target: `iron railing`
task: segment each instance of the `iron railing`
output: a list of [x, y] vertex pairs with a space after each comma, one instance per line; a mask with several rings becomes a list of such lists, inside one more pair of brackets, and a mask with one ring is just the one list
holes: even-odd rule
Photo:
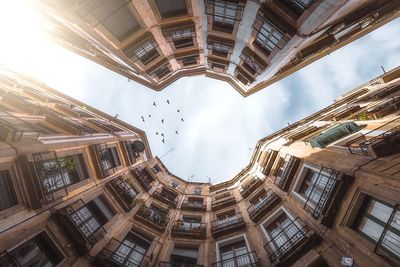
[[244, 183], [243, 184], [239, 190], [243, 198], [245, 198], [251, 194], [256, 188], [262, 184], [262, 180], [261, 180], [257, 177], [253, 177], [248, 181]]
[[261, 265], [255, 251], [254, 251], [246, 253], [231, 258], [216, 262], [212, 264], [212, 267], [223, 267], [227, 266], [232, 267], [260, 267]]
[[225, 21], [225, 20], [232, 21], [241, 21], [243, 16], [244, 6], [243, 2], [235, 3], [229, 1], [219, 0], [207, 0], [205, 1], [206, 7], [206, 14], [214, 17], [219, 22], [220, 20]]
[[129, 181], [124, 179], [121, 177], [117, 177], [117, 178], [107, 183], [106, 185], [110, 190], [114, 196], [124, 209], [127, 212], [131, 210], [134, 206], [137, 193]]
[[400, 236], [399, 232], [400, 226], [400, 205], [395, 205], [391, 214], [378, 241], [375, 246], [374, 251], [375, 253], [379, 253], [383, 251], [389, 254], [400, 261]]
[[109, 243], [106, 248], [102, 250], [102, 251], [98, 257], [99, 257], [101, 261], [105, 261], [117, 266], [136, 267], [146, 267], [150, 265], [151, 259], [146, 254], [141, 251], [137, 250], [131, 246], [129, 246], [130, 242], [129, 243], [125, 243], [122, 241], [117, 240], [113, 238]]
[[192, 236], [205, 237], [207, 224], [205, 223], [192, 223], [181, 221], [176, 221], [172, 228], [171, 233], [173, 235], [188, 235]]
[[164, 261], [159, 263], [159, 267], [204, 267], [204, 265], [192, 264], [187, 263], [183, 263], [167, 262]]
[[278, 170], [274, 183], [276, 184], [278, 188], [283, 189], [288, 179], [293, 166], [296, 159], [295, 157], [288, 154], [286, 154], [286, 155], [283, 162], [282, 163], [279, 170]]
[[226, 206], [232, 205], [232, 204], [236, 203], [236, 200], [234, 196], [231, 192], [227, 192], [222, 194], [214, 196], [212, 199], [212, 210], [217, 210]]
[[264, 70], [267, 66], [267, 64], [260, 59], [254, 52], [247, 48], [244, 48], [240, 56], [240, 58], [243, 62], [242, 67], [254, 75], [260, 75]]
[[297, 248], [305, 241], [312, 231], [300, 218], [297, 218], [288, 224], [265, 244], [264, 248], [268, 251], [270, 260], [272, 262], [281, 261], [290, 254], [293, 250]]
[[309, 212], [316, 220], [320, 215], [324, 213], [329, 203], [339, 181], [339, 172], [322, 166], [315, 181], [313, 184], [306, 201], [304, 205], [304, 209]]
[[[68, 195], [67, 186], [61, 166], [58, 158], [55, 151], [49, 151], [51, 152], [36, 153], [32, 154], [33, 162], [34, 167], [43, 199], [47, 203], [54, 201], [59, 198]], [[57, 195], [55, 194], [57, 191]]]
[[361, 154], [365, 156], [371, 156], [372, 146], [390, 139], [393, 136], [400, 135], [400, 125], [395, 126], [392, 128], [380, 134], [375, 134], [382, 131], [382, 128], [384, 128], [390, 124], [396, 122], [400, 122], [400, 121], [397, 117], [396, 119], [388, 122], [384, 124], [379, 127], [372, 130], [367, 133], [363, 134], [347, 143], [347, 146], [351, 154]]
[[237, 226], [244, 225], [244, 220], [241, 212], [238, 213], [226, 220], [224, 220], [222, 221], [217, 219], [217, 220], [212, 221], [211, 225], [211, 229], [213, 233], [229, 229], [234, 228]]
[[21, 140], [23, 136], [31, 136], [35, 139], [38, 139], [41, 134], [48, 134], [52, 133], [39, 126], [25, 121], [3, 110], [0, 110], [0, 127], [4, 127], [13, 131], [12, 141], [19, 141]]
[[181, 208], [187, 210], [196, 210], [205, 211], [206, 209], [206, 204], [204, 200], [202, 198], [202, 201], [197, 201], [185, 200], [182, 204]]
[[97, 156], [100, 166], [101, 171], [103, 175], [103, 177], [106, 177], [115, 173], [115, 168], [118, 166], [114, 166], [114, 161], [111, 156], [106, 143], [103, 144], [97, 144], [93, 145], [93, 147]]
[[279, 196], [274, 192], [269, 192], [270, 190], [266, 191], [267, 197], [262, 200], [263, 201], [256, 203], [258, 204], [252, 204], [247, 210], [249, 214], [251, 219], [253, 220], [263, 211], [268, 208], [279, 199]]
[[[81, 199], [77, 200], [77, 201], [66, 207], [61, 209], [59, 212], [66, 220], [62, 221], [67, 224], [64, 226], [70, 231], [71, 237], [75, 242], [79, 242], [76, 238], [84, 240], [89, 248], [93, 247], [103, 236], [106, 232], [102, 224], [98, 220], [98, 219], [93, 213], [87, 206], [85, 202]], [[89, 211], [83, 215], [80, 213], [85, 207]], [[92, 225], [98, 226], [97, 228], [93, 228]]]
[[146, 222], [154, 225], [158, 228], [164, 231], [170, 219], [169, 216], [169, 211], [163, 212], [144, 206], [142, 206], [138, 211], [135, 216], [139, 217], [140, 218]]
[[158, 45], [153, 36], [150, 34], [143, 39], [139, 42], [137, 43], [131, 48], [125, 51], [125, 52], [129, 58], [130, 57], [135, 63], [138, 59], [139, 60], [143, 63], [142, 64], [146, 65], [153, 61], [160, 56], [160, 55], [157, 49]]
[[152, 183], [154, 180], [154, 179], [146, 167], [140, 167], [133, 170], [131, 170], [131, 172], [142, 187], [145, 191], [149, 191], [152, 187]]
[[178, 203], [178, 195], [171, 193], [165, 189], [164, 188], [160, 188], [151, 195], [154, 197], [154, 198], [164, 203], [165, 203], [174, 208], [176, 208]]

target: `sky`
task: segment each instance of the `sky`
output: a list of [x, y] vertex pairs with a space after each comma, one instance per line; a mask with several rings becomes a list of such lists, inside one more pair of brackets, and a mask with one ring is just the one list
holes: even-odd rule
[[[153, 155], [159, 156], [170, 171], [185, 180], [216, 183], [230, 179], [248, 164], [257, 141], [265, 136], [330, 104], [340, 95], [382, 74], [381, 65], [387, 70], [400, 66], [400, 18], [394, 21], [276, 83], [245, 99], [227, 83], [201, 76], [182, 78], [160, 92], [156, 92], [62, 48], [45, 39], [39, 29], [45, 26], [30, 8], [19, 0], [0, 2], [0, 36], [6, 37], [0, 43], [0, 63], [20, 70], [56, 89], [113, 116], [118, 114], [120, 119], [142, 129], [146, 132]], [[161, 142], [161, 132], [165, 137], [165, 144]]]

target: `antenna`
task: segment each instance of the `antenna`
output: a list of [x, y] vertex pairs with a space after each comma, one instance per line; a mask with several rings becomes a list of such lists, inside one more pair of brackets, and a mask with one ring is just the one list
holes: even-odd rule
[[171, 148], [168, 152], [161, 156], [160, 159], [161, 159], [167, 155], [174, 150], [175, 150], [175, 148]]
[[208, 183], [212, 184], [211, 183], [211, 177], [207, 176], [208, 180]]
[[380, 66], [384, 74], [386, 74], [386, 72], [383, 66]]

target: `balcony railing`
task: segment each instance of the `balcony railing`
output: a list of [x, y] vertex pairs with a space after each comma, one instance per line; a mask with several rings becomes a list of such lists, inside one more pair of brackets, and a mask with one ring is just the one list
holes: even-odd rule
[[119, 266], [124, 267], [128, 266], [141, 267], [146, 267], [150, 265], [151, 261], [150, 257], [146, 256], [143, 252], [135, 249], [131, 246], [129, 246], [122, 241], [122, 242], [113, 238], [109, 243], [106, 248], [103, 249], [96, 257], [94, 261], [94, 266], [107, 267]]
[[162, 188], [160, 188], [152, 194], [153, 197], [161, 202], [169, 205], [170, 207], [175, 208], [177, 207], [178, 203], [179, 200], [177, 194], [176, 196], [171, 193], [166, 192], [166, 190]]
[[274, 182], [277, 186], [279, 188], [284, 191], [287, 191], [298, 167], [300, 162], [297, 158], [288, 154], [287, 154], [284, 159], [281, 166], [276, 175], [275, 181]]
[[322, 167], [310, 191], [307, 199], [304, 205], [304, 209], [309, 212], [310, 212], [312, 216], [317, 220], [320, 216], [320, 215], [324, 214], [329, 205], [328, 205], [331, 200], [335, 190], [338, 184], [339, 172], [325, 167]]
[[123, 142], [124, 145], [127, 153], [130, 165], [134, 164], [140, 156], [140, 152], [141, 154], [145, 149], [144, 143], [139, 140], [137, 140], [133, 141], [129, 140]]
[[[81, 255], [90, 249], [103, 237], [106, 232], [102, 225], [91, 211], [88, 210], [84, 201], [80, 199], [68, 206], [56, 211], [54, 215], [56, 219], [68, 234], [75, 249], [78, 254]], [[82, 209], [86, 209], [83, 212]]]
[[51, 132], [42, 128], [41, 127], [31, 123], [29, 123], [3, 110], [0, 110], [0, 128], [4, 129], [6, 133], [1, 135], [0, 137], [3, 141], [7, 137], [8, 131], [12, 131], [12, 141], [20, 141], [23, 136], [30, 136], [35, 139], [38, 139], [41, 134], [50, 134]]
[[207, 224], [205, 223], [191, 223], [180, 221], [176, 221], [171, 231], [171, 235], [174, 236], [184, 236], [196, 238], [203, 239], [206, 237], [206, 230]]
[[212, 225], [211, 230], [214, 237], [217, 237], [227, 232], [231, 232], [246, 227], [246, 225], [243, 218], [242, 213], [238, 212], [240, 213], [234, 214], [236, 215], [225, 220], [215, 220], [210, 224]]
[[97, 159], [97, 162], [103, 178], [108, 176], [114, 174], [117, 166], [114, 166], [112, 156], [109, 151], [106, 143], [102, 144], [96, 144], [92, 146], [92, 148], [94, 152]]
[[234, 204], [236, 203], [236, 200], [234, 196], [231, 192], [225, 192], [227, 193], [223, 195], [225, 196], [215, 196], [212, 200], [212, 210], [215, 211]]
[[124, 180], [122, 177], [117, 177], [117, 178], [107, 183], [106, 186], [111, 192], [125, 211], [128, 212], [133, 208], [135, 204], [135, 200], [136, 192], [133, 187], [128, 180]]
[[182, 204], [181, 209], [193, 211], [206, 211], [206, 205], [205, 201], [195, 201], [185, 200]]
[[131, 170], [131, 174], [135, 177], [138, 182], [147, 193], [152, 187], [152, 184], [154, 180], [154, 179], [149, 171], [146, 167], [141, 167], [134, 170]]
[[388, 254], [395, 259], [399, 259], [400, 243], [400, 236], [397, 229], [400, 228], [400, 205], [395, 205], [393, 210], [377, 243], [374, 249], [374, 252], [380, 254], [384, 252]]
[[400, 120], [396, 119], [385, 124], [373, 130], [354, 139], [346, 144], [351, 154], [361, 154], [365, 156], [369, 156], [374, 155], [377, 157], [382, 157], [387, 156], [400, 151], [400, 124], [382, 133], [382, 129], [386, 127], [390, 124], [395, 122], [400, 123]]
[[243, 254], [224, 260], [216, 262], [212, 264], [212, 267], [223, 267], [227, 266], [232, 267], [239, 267], [243, 266], [250, 267], [260, 267], [261, 265], [255, 251], [253, 251], [245, 254]]
[[140, 220], [147, 225], [153, 226], [156, 229], [163, 232], [165, 229], [170, 219], [169, 216], [169, 211], [163, 212], [144, 206], [142, 206], [138, 211], [134, 217]]
[[269, 195], [261, 201], [256, 204], [251, 205], [247, 210], [251, 219], [255, 222], [256, 222], [267, 212], [271, 210], [274, 206], [280, 202], [280, 199], [278, 195], [274, 192], [270, 193], [266, 193]]
[[38, 153], [32, 154], [36, 175], [42, 196], [42, 198], [45, 203], [49, 203], [68, 194], [65, 181], [64, 174], [61, 168], [59, 160], [54, 150], [50, 152]]
[[287, 225], [270, 240], [264, 247], [268, 251], [270, 260], [272, 262], [281, 262], [287, 258], [293, 252], [297, 249], [306, 243], [310, 236], [312, 235], [313, 231], [298, 218], [297, 218], [291, 222]]
[[248, 182], [243, 184], [241, 188], [240, 187], [240, 192], [243, 198], [245, 198], [247, 197], [253, 192], [260, 186], [262, 185], [263, 181], [258, 178], [259, 177], [254, 177]]
[[185, 263], [166, 262], [164, 261], [159, 263], [159, 267], [204, 267], [204, 265], [193, 264]]
[[207, 0], [205, 1], [206, 5], [206, 14], [217, 18], [216, 21], [225, 21], [223, 20], [232, 21], [238, 21], [242, 20], [243, 13], [244, 9], [244, 4], [241, 2], [235, 3], [231, 1], [219, 0]]

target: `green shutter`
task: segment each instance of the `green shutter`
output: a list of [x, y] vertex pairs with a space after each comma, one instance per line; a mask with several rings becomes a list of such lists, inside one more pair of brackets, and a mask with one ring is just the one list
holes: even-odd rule
[[359, 130], [360, 128], [361, 127], [353, 122], [348, 122], [337, 126], [317, 136], [310, 139], [310, 143], [312, 147], [316, 147], [323, 148], [332, 143], [342, 138]]

